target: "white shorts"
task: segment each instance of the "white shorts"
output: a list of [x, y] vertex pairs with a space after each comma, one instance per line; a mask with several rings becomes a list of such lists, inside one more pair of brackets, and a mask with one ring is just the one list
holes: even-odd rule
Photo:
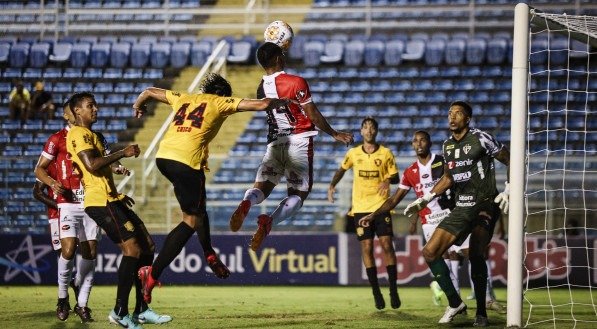
[[82, 204], [64, 203], [58, 204], [59, 216], [59, 233], [60, 239], [71, 237], [78, 238], [80, 242], [91, 240], [99, 241], [101, 237], [100, 229], [96, 222], [88, 216], [85, 212]]
[[277, 144], [269, 144], [258, 170], [255, 181], [260, 182], [269, 181], [276, 185], [278, 184], [283, 176], [286, 177], [287, 187], [302, 191], [310, 191], [313, 183], [313, 137], [296, 137]]
[[51, 239], [51, 243], [54, 250], [59, 250], [61, 249], [61, 245], [59, 227], [59, 219], [57, 218], [51, 218], [48, 220], [50, 227]]
[[[438, 224], [423, 224], [422, 227], [425, 240], [425, 241], [429, 241]], [[450, 246], [448, 250], [448, 252], [453, 252], [460, 253], [462, 249], [468, 249], [469, 247], [470, 233], [469, 235], [465, 240], [460, 246], [454, 245]]]

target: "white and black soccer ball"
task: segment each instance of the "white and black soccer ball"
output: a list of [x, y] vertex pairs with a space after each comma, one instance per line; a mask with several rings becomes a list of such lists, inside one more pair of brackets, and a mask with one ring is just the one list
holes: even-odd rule
[[278, 20], [271, 23], [267, 26], [264, 32], [264, 41], [274, 43], [279, 46], [285, 51], [289, 49], [294, 35], [293, 31], [289, 24], [283, 21]]

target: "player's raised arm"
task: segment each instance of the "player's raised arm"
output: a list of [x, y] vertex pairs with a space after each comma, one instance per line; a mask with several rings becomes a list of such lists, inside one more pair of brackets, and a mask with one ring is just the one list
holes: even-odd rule
[[303, 110], [316, 127], [334, 138], [334, 139], [347, 145], [352, 144], [354, 141], [353, 133], [337, 131], [330, 126], [326, 119], [321, 113], [317, 107], [313, 102], [311, 102], [302, 105]]
[[244, 99], [239, 103], [237, 107], [237, 111], [241, 112], [250, 111], [264, 111], [269, 109], [273, 109], [286, 106], [290, 100], [286, 99], [262, 98], [264, 99]]
[[89, 172], [93, 173], [105, 166], [111, 165], [114, 162], [126, 157], [136, 157], [140, 154], [140, 150], [137, 144], [132, 144], [119, 151], [110, 154], [105, 156], [102, 156], [98, 154], [97, 150], [93, 149], [86, 150], [80, 151], [77, 155], [85, 167]]
[[165, 104], [171, 105], [170, 104], [166, 96], [167, 89], [165, 89], [154, 87], [148, 87], [139, 95], [133, 106], [135, 117], [139, 118], [143, 116], [147, 111], [145, 107], [147, 101], [151, 100], [155, 100]]

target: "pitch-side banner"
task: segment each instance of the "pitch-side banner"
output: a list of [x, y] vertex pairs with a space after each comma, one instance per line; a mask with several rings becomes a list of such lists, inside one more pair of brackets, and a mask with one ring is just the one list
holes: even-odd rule
[[[361, 258], [360, 245], [353, 234], [273, 234], [268, 237], [260, 250], [254, 252], [247, 248], [251, 235], [212, 235], [212, 241], [222, 260], [231, 271], [231, 276], [224, 280], [216, 278], [207, 265], [196, 236], [192, 238], [178, 256], [163, 273], [160, 279], [164, 284], [189, 284], [276, 285], [299, 284], [309, 285], [368, 284]], [[597, 239], [574, 238], [566, 240], [541, 238], [527, 241], [527, 255], [525, 262], [530, 274], [531, 286], [544, 284], [548, 274], [552, 283], [569, 280], [582, 285], [597, 284], [597, 273], [587, 272], [587, 266], [595, 269], [597, 262]], [[56, 284], [57, 276], [56, 254], [51, 247], [48, 235], [0, 235], [0, 285]], [[398, 285], [425, 286], [430, 283], [430, 272], [422, 256], [423, 242], [421, 236], [398, 236], [394, 239], [398, 269]], [[100, 244], [97, 261], [95, 283], [100, 284], [116, 284], [117, 270], [120, 259], [120, 252], [110, 240], [104, 237]], [[503, 286], [507, 281], [507, 245], [504, 240], [493, 239], [489, 253], [494, 285]], [[387, 273], [380, 246], [376, 242], [375, 255], [380, 283], [386, 284]], [[464, 262], [460, 272], [462, 286], [468, 287], [468, 263]], [[165, 235], [155, 235], [154, 239], [159, 252], [165, 239]], [[566, 245], [572, 248], [553, 248]]]

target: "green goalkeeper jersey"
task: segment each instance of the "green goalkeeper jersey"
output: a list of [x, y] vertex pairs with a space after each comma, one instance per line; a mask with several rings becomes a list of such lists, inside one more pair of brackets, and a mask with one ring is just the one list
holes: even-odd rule
[[455, 194], [456, 207], [471, 207], [478, 203], [494, 198], [497, 194], [495, 178], [494, 157], [504, 146], [499, 142], [490, 134], [475, 128], [470, 128], [463, 138], [457, 141], [452, 136], [444, 142], [443, 147], [444, 160], [454, 181], [454, 183], [451, 189]]

